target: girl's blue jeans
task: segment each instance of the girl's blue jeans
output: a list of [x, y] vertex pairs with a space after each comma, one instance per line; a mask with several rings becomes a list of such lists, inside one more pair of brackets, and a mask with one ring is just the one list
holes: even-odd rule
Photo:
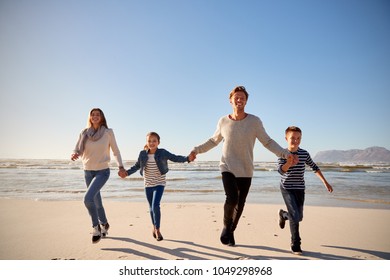
[[150, 187], [145, 187], [145, 191], [146, 197], [148, 201], [150, 210], [150, 214], [152, 222], [156, 229], [160, 229], [161, 215], [160, 206], [160, 202], [162, 198], [165, 186], [159, 185], [158, 186]]
[[106, 224], [107, 220], [104, 208], [102, 202], [100, 191], [105, 184], [109, 178], [110, 174], [110, 168], [94, 171], [88, 170], [84, 170], [85, 181], [88, 189], [87, 190], [84, 197], [84, 203], [87, 209], [92, 220], [92, 227], [96, 226], [100, 224]]

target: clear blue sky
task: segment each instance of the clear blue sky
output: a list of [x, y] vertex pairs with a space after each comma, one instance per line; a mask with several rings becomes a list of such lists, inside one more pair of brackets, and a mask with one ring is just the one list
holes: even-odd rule
[[[285, 147], [284, 130], [288, 125], [297, 125], [303, 129], [302, 146], [314, 156], [318, 151], [334, 149], [340, 150], [376, 146], [390, 147], [390, 1], [384, 0], [269, 1], [261, 0], [225, 1], [221, 0], [129, 1], [104, 1], [0, 0], [0, 105], [1, 135], [0, 158], [69, 158], [79, 133], [86, 123], [88, 113], [92, 107], [99, 107], [105, 112], [109, 126], [113, 128], [124, 159], [135, 159], [144, 145], [146, 132], [155, 131], [161, 135], [161, 147], [177, 154], [188, 154], [194, 145], [200, 144], [212, 136], [219, 118], [231, 112], [228, 95], [233, 86], [244, 85], [250, 94], [246, 112], [260, 116], [269, 135], [281, 145]], [[257, 142], [255, 149], [255, 161], [273, 161], [277, 158]], [[198, 156], [198, 160], [219, 160], [222, 143], [212, 151]]]

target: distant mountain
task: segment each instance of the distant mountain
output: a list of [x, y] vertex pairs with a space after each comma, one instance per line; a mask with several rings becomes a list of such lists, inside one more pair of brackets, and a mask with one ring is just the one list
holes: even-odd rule
[[315, 162], [332, 163], [338, 162], [339, 163], [390, 163], [390, 151], [385, 148], [381, 147], [370, 147], [363, 150], [356, 149], [346, 150], [337, 150], [321, 151], [316, 154], [313, 159]]

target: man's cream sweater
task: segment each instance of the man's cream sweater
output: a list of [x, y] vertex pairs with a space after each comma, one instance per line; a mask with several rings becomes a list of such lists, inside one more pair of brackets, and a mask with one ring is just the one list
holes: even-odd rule
[[249, 114], [244, 119], [237, 121], [230, 119], [229, 116], [225, 116], [220, 119], [217, 125], [217, 129], [212, 137], [204, 143], [194, 148], [194, 151], [198, 153], [204, 153], [215, 147], [223, 140], [222, 156], [220, 162], [220, 168], [221, 172], [230, 172], [237, 177], [252, 177], [254, 168], [253, 161], [253, 151], [256, 138], [262, 143], [262, 145], [277, 156], [285, 158], [289, 155], [289, 151], [283, 148], [272, 139], [270, 137], [266, 132], [260, 119], [256, 116]]

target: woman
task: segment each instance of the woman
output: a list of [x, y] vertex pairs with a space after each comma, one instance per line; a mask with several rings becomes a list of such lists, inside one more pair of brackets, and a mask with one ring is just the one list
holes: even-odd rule
[[98, 108], [95, 108], [90, 111], [87, 124], [87, 128], [83, 129], [80, 135], [73, 154], [70, 156], [73, 161], [81, 157], [83, 164], [85, 180], [88, 189], [84, 197], [84, 203], [92, 220], [93, 234], [92, 239], [92, 243], [96, 243], [100, 241], [101, 237], [107, 235], [109, 227], [102, 201], [100, 191], [107, 181], [110, 175], [109, 163], [110, 161], [110, 147], [120, 170], [124, 169], [120, 153], [114, 135], [113, 130], [108, 128], [105, 116], [102, 110]]

